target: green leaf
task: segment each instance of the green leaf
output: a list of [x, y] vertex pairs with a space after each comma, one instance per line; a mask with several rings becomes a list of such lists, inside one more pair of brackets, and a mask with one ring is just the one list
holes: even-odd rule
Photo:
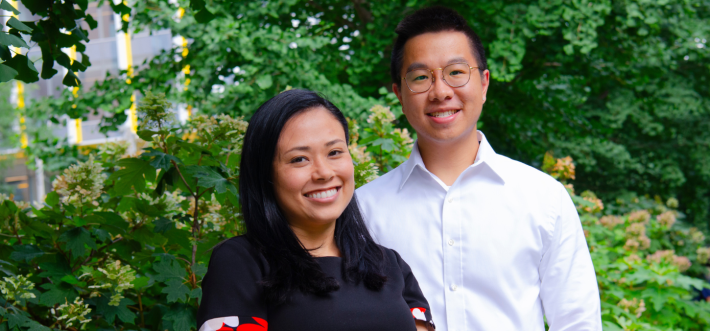
[[256, 80], [256, 84], [262, 89], [266, 89], [270, 88], [273, 84], [273, 81], [271, 75], [260, 75]]
[[90, 29], [92, 30], [97, 28], [98, 24], [96, 20], [90, 15], [87, 14], [85, 18], [85, 20], [89, 26]]
[[59, 202], [60, 198], [57, 192], [55, 191], [53, 191], [46, 195], [45, 199], [45, 203], [50, 206], [53, 207], [55, 207]]
[[9, 46], [14, 46], [20, 48], [20, 47], [25, 48], [29, 48], [29, 47], [22, 38], [16, 36], [12, 34], [10, 34], [6, 32], [0, 32], [0, 45]]
[[13, 58], [3, 63], [11, 67], [19, 73], [15, 79], [22, 81], [26, 83], [31, 83], [35, 82], [39, 80], [39, 75], [33, 63], [24, 55], [15, 55]]
[[31, 28], [20, 21], [16, 18], [12, 17], [8, 20], [7, 25], [12, 27], [18, 30], [23, 32], [30, 33], [32, 32], [32, 28]]
[[136, 278], [130, 283], [134, 285], [133, 289], [134, 288], [136, 290], [140, 290], [140, 289], [145, 287], [150, 283], [150, 279], [151, 278], [143, 276], [145, 277], [140, 277]]
[[59, 241], [66, 242], [66, 247], [71, 250], [72, 254], [76, 257], [80, 256], [84, 256], [86, 253], [85, 245], [91, 248], [96, 249], [97, 247], [95, 242], [88, 231], [82, 227], [76, 227], [76, 228], [69, 230], [65, 232], [59, 237]]
[[22, 261], [29, 262], [33, 259], [37, 257], [41, 256], [45, 253], [36, 246], [32, 245], [14, 245], [14, 251], [11, 253], [10, 258], [16, 261]]
[[165, 170], [169, 169], [172, 165], [171, 161], [175, 161], [178, 165], [182, 163], [179, 158], [176, 157], [151, 148], [149, 152], [141, 155], [146, 156], [153, 156], [152, 160], [150, 161], [150, 165], [157, 169], [161, 169]]
[[41, 294], [39, 298], [39, 304], [47, 306], [53, 306], [57, 304], [63, 304], [67, 302], [72, 302], [78, 296], [76, 292], [71, 285], [64, 283], [54, 284], [50, 283], [47, 283], [40, 286], [48, 291]]
[[199, 277], [204, 277], [207, 271], [207, 267], [203, 264], [197, 263], [191, 266], [191, 268], [192, 272]]
[[134, 323], [136, 316], [128, 307], [128, 305], [132, 305], [136, 303], [131, 300], [126, 298], [121, 299], [118, 306], [109, 306], [109, 297], [103, 296], [96, 299], [97, 313], [103, 315], [103, 319], [105, 319], [109, 324], [113, 324], [117, 317], [122, 321], [126, 323]]
[[77, 87], [81, 85], [81, 83], [77, 76], [76, 76], [72, 70], [67, 70], [67, 72], [62, 82], [63, 82], [64, 85], [69, 86]]
[[167, 286], [162, 289], [161, 292], [167, 294], [168, 303], [179, 301], [185, 301], [188, 299], [191, 292], [190, 288], [180, 279], [171, 279], [166, 282]]
[[213, 169], [209, 167], [203, 166], [192, 166], [185, 169], [195, 177], [199, 179], [198, 186], [206, 188], [215, 188], [215, 193], [221, 194], [229, 191], [236, 195], [237, 194], [236, 187], [219, 173]]
[[7, 0], [2, 0], [0, 3], [0, 9], [1, 9], [12, 12], [13, 13], [16, 15], [19, 15], [20, 13], [17, 9], [10, 4]]
[[201, 10], [197, 12], [194, 16], [196, 21], [199, 23], [206, 23], [214, 19], [215, 15], [205, 8], [202, 8]]
[[193, 310], [190, 306], [182, 304], [177, 304], [172, 306], [171, 306], [170, 310], [164, 315], [164, 319], [171, 322], [173, 327], [172, 329], [175, 331], [190, 331], [191, 327], [196, 323]]
[[4, 64], [0, 64], [0, 83], [6, 82], [11, 80], [15, 78], [17, 76], [18, 72], [12, 68], [8, 66], [3, 63]]
[[128, 158], [117, 161], [116, 165], [124, 167], [124, 169], [119, 170], [112, 174], [108, 179], [110, 181], [115, 180], [114, 190], [116, 195], [126, 195], [132, 192], [134, 187], [136, 192], [142, 192], [146, 186], [146, 181], [154, 181], [156, 176], [156, 169], [147, 162], [137, 158]]
[[171, 229], [175, 228], [175, 222], [167, 218], [163, 217], [160, 217], [154, 221], [154, 225], [155, 225], [154, 231], [158, 233], [163, 233]]
[[38, 276], [41, 277], [63, 277], [67, 275], [71, 275], [72, 271], [70, 265], [62, 258], [56, 262], [52, 262], [40, 263], [39, 266], [42, 271]]
[[174, 279], [182, 282], [186, 276], [186, 272], [184, 268], [180, 266], [179, 262], [175, 260], [170, 261], [166, 259], [162, 259], [153, 265], [153, 269], [158, 273], [155, 277], [156, 281], [165, 282]]

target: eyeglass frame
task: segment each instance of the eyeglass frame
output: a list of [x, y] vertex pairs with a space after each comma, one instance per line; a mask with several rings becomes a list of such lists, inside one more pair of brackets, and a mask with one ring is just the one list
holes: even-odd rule
[[[471, 70], [469, 73], [469, 78], [466, 83], [455, 87], [448, 83], [443, 76], [443, 70], [448, 67], [453, 65], [460, 64], [464, 64], [468, 66], [468, 63], [464, 62], [458, 62], [456, 63], [452, 63], [442, 68], [428, 69], [430, 68], [423, 68], [413, 69], [405, 73], [406, 74], [400, 78], [405, 82], [405, 84], [411, 92], [416, 94], [428, 92], [434, 84], [436, 79], [434, 74], [434, 70], [442, 70], [442, 79], [446, 84], [452, 88], [456, 88], [464, 86], [470, 82]], [[417, 70], [427, 70], [431, 72], [432, 77], [432, 81], [429, 87], [425, 90], [420, 92], [416, 92], [410, 88], [405, 78], [407, 74]], [[479, 67], [473, 67], [469, 66], [469, 69], [479, 69]]]

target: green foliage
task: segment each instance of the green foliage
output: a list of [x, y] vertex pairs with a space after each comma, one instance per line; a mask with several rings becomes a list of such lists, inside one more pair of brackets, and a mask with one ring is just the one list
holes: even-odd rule
[[[34, 15], [39, 16], [39, 20], [22, 22], [13, 17], [8, 20], [9, 31], [0, 32], [0, 58], [3, 62], [0, 66], [0, 83], [15, 79], [28, 83], [39, 81], [40, 75], [32, 60], [23, 54], [22, 48], [29, 50], [33, 47], [39, 47], [41, 51], [42, 66], [41, 79], [49, 79], [59, 72], [53, 68], [55, 62], [67, 69], [63, 82], [66, 86], [79, 86], [80, 82], [74, 72], [79, 71], [85, 71], [87, 67], [91, 65], [89, 58], [84, 52], [86, 47], [84, 43], [88, 41], [88, 32], [84, 29], [83, 22], [91, 29], [97, 28], [97, 22], [89, 15], [85, 14], [89, 4], [89, 0], [55, 0], [49, 1], [21, 0], [22, 4]], [[61, 49], [75, 47], [76, 51], [82, 55], [80, 60], [74, 61]], [[17, 15], [21, 13], [6, 0], [1, 0], [0, 7]], [[30, 46], [26, 43], [24, 37], [29, 37]]]

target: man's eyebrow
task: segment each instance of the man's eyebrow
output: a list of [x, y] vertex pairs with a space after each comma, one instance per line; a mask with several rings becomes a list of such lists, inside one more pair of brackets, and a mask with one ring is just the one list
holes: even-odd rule
[[[422, 63], [416, 62], [414, 62], [408, 66], [406, 72], [419, 69], [430, 69], [429, 67]], [[468, 62], [465, 58], [461, 57], [456, 57], [447, 61], [446, 65], [447, 65], [455, 63], [468, 63]]]
[[[293, 151], [308, 151], [312, 149], [308, 146], [298, 146], [294, 147], [283, 153], [286, 154]], [[331, 146], [339, 142], [345, 143], [345, 141], [341, 139], [335, 139], [325, 144], [325, 146]]]

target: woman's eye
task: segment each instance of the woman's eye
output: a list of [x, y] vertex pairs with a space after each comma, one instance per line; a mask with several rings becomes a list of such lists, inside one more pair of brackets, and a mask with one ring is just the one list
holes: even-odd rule
[[343, 153], [341, 150], [334, 150], [329, 153], [329, 156], [336, 156]]
[[297, 157], [296, 157], [292, 159], [291, 159], [290, 163], [297, 163], [306, 161], [306, 158], [301, 156]]

